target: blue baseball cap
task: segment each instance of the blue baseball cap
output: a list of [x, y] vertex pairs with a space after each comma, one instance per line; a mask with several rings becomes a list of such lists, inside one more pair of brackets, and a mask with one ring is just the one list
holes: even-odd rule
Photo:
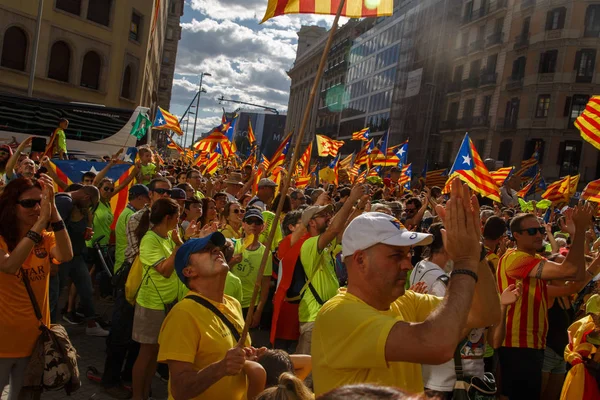
[[187, 278], [183, 274], [183, 269], [187, 266], [191, 255], [202, 250], [210, 243], [220, 247], [225, 246], [226, 240], [223, 234], [219, 232], [215, 232], [205, 237], [188, 240], [178, 249], [175, 258], [175, 270], [179, 278], [184, 284], [187, 282]]

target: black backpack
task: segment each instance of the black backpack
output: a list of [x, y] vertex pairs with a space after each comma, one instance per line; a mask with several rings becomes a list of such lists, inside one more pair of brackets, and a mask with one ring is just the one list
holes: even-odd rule
[[[319, 295], [310, 281], [307, 276], [300, 258], [298, 255], [295, 266], [290, 286], [286, 292], [286, 301], [293, 304], [299, 304], [307, 288], [309, 289], [318, 303], [321, 306], [325, 303]], [[314, 273], [318, 272], [318, 270]]]

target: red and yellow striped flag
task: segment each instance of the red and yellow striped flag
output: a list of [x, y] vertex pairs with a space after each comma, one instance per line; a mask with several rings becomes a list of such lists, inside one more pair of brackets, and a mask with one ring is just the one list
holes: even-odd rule
[[402, 188], [406, 183], [410, 182], [411, 178], [410, 174], [408, 174], [408, 172], [411, 168], [411, 163], [402, 167], [400, 178], [399, 177], [398, 184]]
[[339, 162], [341, 168], [345, 169], [349, 169], [352, 165], [352, 159], [354, 155], [354, 153], [352, 153]]
[[335, 157], [340, 149], [344, 144], [344, 142], [335, 140], [323, 135], [316, 134], [317, 145], [318, 155], [324, 157], [328, 156]]
[[267, 169], [266, 168], [265, 175], [267, 176], [271, 174], [275, 168], [284, 164], [291, 142], [292, 133], [289, 133], [284, 139], [275, 152], [271, 159]]
[[256, 143], [257, 142], [255, 137], [251, 123], [250, 119], [248, 122], [248, 140], [251, 146], [254, 146]]
[[571, 176], [568, 175], [563, 178], [549, 185], [546, 190], [541, 196], [545, 199], [552, 201], [553, 203], [557, 203], [568, 202], [575, 193], [580, 176], [581, 175]]
[[310, 182], [311, 177], [310, 175], [308, 176], [304, 176], [296, 177], [295, 180], [296, 188], [305, 188]]
[[352, 133], [351, 141], [352, 140], [369, 141], [370, 137], [370, 131], [369, 127], [366, 127], [359, 131]]
[[600, 203], [600, 179], [589, 182], [584, 189], [581, 195], [581, 199], [582, 199], [598, 203]]
[[218, 161], [221, 156], [221, 154], [217, 152], [213, 152], [210, 156], [204, 172], [209, 174], [212, 175], [218, 170]]
[[358, 175], [355, 181], [355, 184], [360, 184], [365, 182], [367, 176], [368, 170], [364, 170], [360, 175]]
[[[336, 15], [340, 0], [269, 0], [265, 14], [261, 23], [262, 23], [273, 17], [286, 14], [309, 14]], [[342, 8], [341, 16], [352, 18], [358, 18], [388, 16], [392, 15], [393, 9], [393, 0], [346, 0]]]
[[498, 187], [502, 186], [506, 180], [512, 173], [514, 169], [514, 167], [510, 166], [512, 167], [507, 167], [501, 168], [495, 171], [491, 171], [490, 174], [492, 178], [495, 182]]
[[582, 138], [598, 149], [600, 149], [600, 96], [593, 96], [588, 102], [584, 111], [576, 120], [574, 124], [579, 130]]
[[309, 165], [312, 154], [312, 141], [305, 150], [298, 162], [298, 164], [296, 168], [296, 174], [299, 175], [308, 175], [308, 173]]

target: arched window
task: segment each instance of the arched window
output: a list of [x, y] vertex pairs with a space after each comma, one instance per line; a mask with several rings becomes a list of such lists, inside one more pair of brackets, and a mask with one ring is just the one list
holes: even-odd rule
[[69, 46], [64, 41], [58, 41], [53, 44], [51, 49], [49, 66], [48, 73], [49, 78], [67, 82], [69, 81], [69, 73], [71, 53]]
[[26, 64], [27, 47], [28, 43], [27, 37], [25, 33], [20, 27], [12, 26], [5, 31], [2, 49], [2, 54], [0, 64], [1, 66], [13, 69], [24, 71]]
[[97, 90], [99, 87], [101, 64], [101, 58], [95, 51], [91, 51], [86, 53], [83, 60], [80, 85], [88, 88]]
[[122, 85], [121, 93], [121, 97], [130, 99], [132, 96], [131, 84], [132, 82], [132, 69], [131, 65], [127, 65], [124, 71]]
[[504, 167], [510, 166], [512, 151], [512, 143], [513, 143], [512, 139], [506, 139], [502, 141], [501, 141], [499, 146], [498, 157], [498, 161], [502, 161]]

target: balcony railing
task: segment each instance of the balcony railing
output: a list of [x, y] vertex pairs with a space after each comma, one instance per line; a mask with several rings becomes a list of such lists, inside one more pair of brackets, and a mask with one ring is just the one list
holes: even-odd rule
[[462, 84], [462, 88], [464, 89], [468, 89], [477, 88], [479, 85], [479, 76], [469, 76], [468, 78], [463, 80]]
[[456, 129], [458, 120], [454, 118], [455, 119], [450, 119], [443, 121], [441, 121], [440, 128], [440, 130], [449, 130]]
[[455, 49], [455, 57], [463, 57], [467, 55], [468, 48], [469, 47], [465, 45]]
[[584, 32], [584, 37], [588, 37], [599, 38], [600, 36], [600, 30], [596, 30], [588, 29], [586, 28]]
[[554, 73], [539, 73], [538, 76], [538, 82], [541, 83], [550, 83], [554, 82]]
[[514, 51], [515, 50], [522, 49], [528, 47], [529, 45], [529, 33], [525, 33], [527, 34], [521, 34], [515, 37]]
[[485, 16], [496, 11], [507, 8], [507, 0], [498, 0], [494, 2], [488, 3], [483, 7], [476, 9], [464, 14], [462, 20], [462, 24], [467, 24]]
[[484, 43], [483, 39], [479, 39], [469, 44], [469, 54], [479, 51], [483, 50], [484, 44]]
[[517, 128], [517, 121], [518, 120], [514, 119], [498, 118], [500, 119], [497, 119], [496, 129], [500, 131], [513, 130]]
[[449, 83], [448, 86], [448, 93], [453, 93], [458, 92], [461, 90], [462, 86], [462, 81], [458, 80], [460, 81], [454, 81]]
[[490, 72], [487, 70], [483, 70], [481, 74], [480, 81], [480, 85], [495, 85], [497, 82], [497, 78], [498, 74], [494, 72]]
[[506, 90], [514, 90], [521, 89], [523, 86], [523, 77], [509, 77], [508, 81], [506, 85]]
[[521, 3], [521, 9], [524, 9], [528, 7], [532, 6], [536, 4], [536, 0], [522, 0]]
[[501, 44], [503, 40], [503, 32], [496, 32], [491, 35], [487, 36], [486, 47], [489, 47], [497, 44]]
[[489, 127], [489, 117], [485, 116], [470, 116], [462, 118], [456, 121], [456, 129], [467, 129], [485, 127]]

